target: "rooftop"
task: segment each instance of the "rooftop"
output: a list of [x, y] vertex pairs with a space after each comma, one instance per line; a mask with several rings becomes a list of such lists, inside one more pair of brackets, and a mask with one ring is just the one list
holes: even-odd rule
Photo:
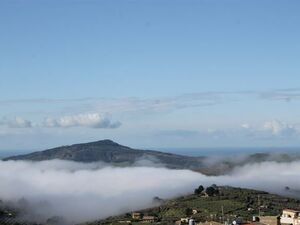
[[291, 209], [283, 209], [283, 211], [295, 213], [299, 213], [299, 211]]

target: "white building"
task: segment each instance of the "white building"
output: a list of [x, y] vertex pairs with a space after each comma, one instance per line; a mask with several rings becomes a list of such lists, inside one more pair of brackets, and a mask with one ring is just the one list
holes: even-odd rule
[[282, 215], [280, 219], [280, 223], [283, 225], [300, 225], [300, 212], [295, 210], [288, 209], [284, 209], [282, 213]]

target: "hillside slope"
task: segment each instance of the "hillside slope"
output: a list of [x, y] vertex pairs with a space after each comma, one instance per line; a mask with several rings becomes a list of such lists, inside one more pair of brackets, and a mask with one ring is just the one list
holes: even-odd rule
[[142, 150], [134, 149], [121, 145], [110, 140], [103, 140], [94, 142], [64, 146], [33, 153], [5, 158], [4, 160], [23, 160], [38, 161], [55, 159], [68, 160], [79, 162], [94, 162], [101, 161], [117, 165], [126, 166], [134, 165], [138, 162], [141, 164], [153, 163], [158, 166], [161, 165], [175, 169], [198, 169], [203, 167], [203, 163], [204, 157], [192, 157], [173, 154], [149, 150]]
[[[152, 216], [156, 218], [155, 222], [147, 223], [145, 224], [157, 225], [166, 225], [173, 224], [181, 218], [190, 217], [198, 222], [211, 221], [215, 221], [219, 222], [224, 221], [231, 221], [240, 216], [244, 220], [251, 220], [253, 216], [260, 214], [263, 216], [279, 216], [284, 208], [289, 208], [297, 210], [300, 210], [299, 200], [272, 194], [262, 191], [224, 186], [222, 187], [218, 187], [219, 194], [210, 197], [197, 194], [193, 194], [169, 200], [164, 201], [160, 206], [137, 211], [145, 216]], [[83, 225], [121, 225], [125, 223], [122, 221], [130, 221], [130, 225], [140, 225], [145, 223], [145, 222], [133, 219], [130, 213], [111, 217], [105, 219], [87, 223]], [[195, 209], [195, 213], [188, 212]]]
[[208, 175], [220, 175], [228, 173], [236, 167], [248, 164], [258, 163], [270, 161], [277, 162], [290, 162], [300, 160], [300, 154], [274, 153], [257, 153], [250, 155], [245, 155], [242, 157], [232, 157], [228, 156], [213, 158], [215, 157], [197, 157], [180, 155], [156, 151], [150, 150], [140, 150], [121, 145], [110, 140], [101, 140], [95, 142], [76, 144], [68, 146], [63, 146], [37, 152], [5, 158], [2, 160], [24, 160], [37, 161], [57, 159], [88, 163], [100, 161], [117, 166], [131, 166], [138, 165], [153, 166], [157, 167], [162, 166], [173, 169], [190, 169]]

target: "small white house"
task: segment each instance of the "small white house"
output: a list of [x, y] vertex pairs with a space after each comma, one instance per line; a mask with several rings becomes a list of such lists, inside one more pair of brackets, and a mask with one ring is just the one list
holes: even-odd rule
[[283, 225], [300, 225], [300, 212], [295, 210], [289, 209], [284, 209], [282, 213], [282, 215], [280, 219], [280, 223]]

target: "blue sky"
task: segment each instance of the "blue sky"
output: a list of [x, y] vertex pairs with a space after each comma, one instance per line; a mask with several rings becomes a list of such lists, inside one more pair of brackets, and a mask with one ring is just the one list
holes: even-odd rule
[[21, 149], [37, 149], [66, 144], [109, 138], [134, 147], [212, 147], [299, 146], [300, 129], [300, 40], [300, 1], [256, 1], [218, 0], [178, 1], [149, 1], [10, 1], [0, 1], [0, 150]]

